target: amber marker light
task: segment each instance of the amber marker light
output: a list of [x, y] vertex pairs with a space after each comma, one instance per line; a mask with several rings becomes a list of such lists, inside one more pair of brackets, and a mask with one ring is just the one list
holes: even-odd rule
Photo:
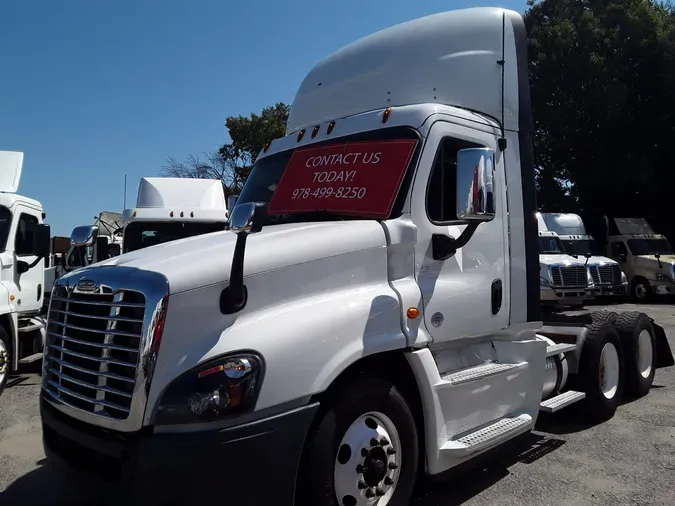
[[389, 118], [391, 113], [391, 109], [390, 108], [386, 108], [383, 114], [382, 123], [386, 123], [387, 122]]
[[267, 143], [264, 147], [263, 152], [265, 152], [266, 153], [269, 149], [271, 145], [271, 141], [270, 143]]
[[320, 126], [318, 125], [316, 126], [315, 126], [312, 132], [311, 137], [311, 138], [315, 138], [318, 133], [320, 129]]
[[409, 307], [407, 311], [407, 317], [410, 319], [416, 319], [419, 315], [420, 314], [419, 310], [415, 307]]
[[305, 132], [305, 131], [303, 128], [298, 134], [297, 138], [297, 142], [299, 142], [303, 139]]
[[330, 135], [332, 132], [335, 126], [335, 121], [331, 121], [328, 126], [327, 129], [327, 135]]

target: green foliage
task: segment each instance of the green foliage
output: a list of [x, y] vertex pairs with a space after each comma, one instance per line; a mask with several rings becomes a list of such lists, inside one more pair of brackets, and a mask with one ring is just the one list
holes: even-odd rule
[[524, 16], [528, 31], [532, 103], [535, 129], [534, 140], [540, 208], [547, 210], [561, 209], [614, 216], [642, 216], [667, 227], [673, 213], [662, 204], [669, 201], [675, 179], [674, 175], [675, 155], [671, 149], [675, 110], [674, 80], [675, 76], [675, 18], [669, 5], [646, 0], [544, 0], [529, 2], [531, 6]]
[[181, 163], [170, 157], [162, 170], [162, 174], [169, 177], [213, 178], [222, 180], [226, 196], [239, 193], [246, 179], [257, 156], [266, 144], [275, 138], [284, 137], [290, 106], [280, 102], [275, 105], [264, 108], [260, 115], [253, 113], [249, 117], [243, 116], [231, 116], [226, 118], [225, 124], [228, 130], [231, 141], [221, 146], [217, 153], [206, 154], [203, 159], [197, 156], [191, 155]]

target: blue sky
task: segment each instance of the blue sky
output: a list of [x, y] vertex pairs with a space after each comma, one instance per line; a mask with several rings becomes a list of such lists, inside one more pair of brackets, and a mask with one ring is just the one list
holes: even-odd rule
[[124, 174], [128, 174], [127, 207], [134, 206], [139, 178], [158, 174], [169, 155], [178, 158], [215, 150], [228, 139], [224, 123], [226, 116], [253, 113], [280, 100], [291, 104], [296, 87], [313, 64], [345, 44], [387, 26], [435, 12], [477, 5], [497, 5], [524, 12], [527, 0], [455, 0], [414, 2], [385, 0], [293, 1], [254, 0], [246, 3], [223, 0], [98, 0], [26, 0], [3, 2], [0, 13], [0, 150], [25, 151], [23, 174], [19, 192], [42, 202], [54, 235], [68, 235], [74, 226], [93, 223], [93, 216], [104, 210], [122, 212]]

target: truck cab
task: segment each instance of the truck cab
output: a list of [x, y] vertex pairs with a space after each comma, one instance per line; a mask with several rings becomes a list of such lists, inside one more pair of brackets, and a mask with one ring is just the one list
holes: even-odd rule
[[540, 296], [542, 305], [548, 308], [564, 306], [573, 307], [582, 307], [585, 301], [593, 298], [595, 289], [589, 269], [585, 261], [567, 254], [561, 240], [555, 232], [539, 229], [538, 236], [540, 275]]
[[[10, 374], [18, 369], [19, 365], [33, 362], [42, 358], [42, 348], [45, 337], [43, 305], [44, 293], [52, 288], [45, 285], [45, 260], [50, 258], [50, 226], [43, 223], [44, 213], [40, 202], [16, 193], [20, 182], [23, 164], [23, 152], [0, 151], [0, 394], [3, 390]], [[47, 270], [54, 270], [51, 265]]]
[[593, 237], [587, 234], [584, 224], [580, 216], [572, 213], [541, 213], [540, 229], [556, 232], [562, 243], [565, 253], [576, 258], [588, 258], [588, 268], [593, 281], [593, 295], [598, 296], [622, 296], [627, 294], [627, 277], [622, 271], [618, 262], [607, 257], [601, 255], [600, 249]]
[[64, 259], [63, 268], [66, 272], [121, 254], [123, 238], [123, 217], [121, 213], [103, 211], [97, 216], [93, 225], [76, 227], [71, 233], [69, 250]]
[[354, 42], [318, 63], [301, 82], [292, 105], [286, 135], [263, 147], [232, 211], [227, 229], [131, 251], [68, 274], [55, 282], [48, 328], [64, 328], [64, 305], [77, 316], [60, 335], [49, 332], [40, 400], [44, 447], [48, 462], [82, 478], [83, 486], [108, 483], [136, 498], [164, 499], [166, 504], [198, 504], [224, 499], [239, 505], [408, 505], [419, 474], [439, 475], [533, 429], [539, 412], [555, 412], [575, 402], [585, 402], [584, 416], [599, 420], [613, 416], [624, 389], [644, 396], [650, 389], [655, 369], [674, 363], [663, 329], [641, 312], [618, 321], [616, 313], [577, 317], [557, 315], [543, 323], [540, 307], [537, 219], [525, 25], [519, 13], [499, 8], [476, 8], [441, 13], [394, 26]]
[[667, 238], [660, 234], [656, 234], [645, 218], [616, 218], [608, 222], [607, 255], [619, 262], [627, 277], [631, 296], [635, 301], [645, 301], [655, 295], [675, 295], [675, 254]]

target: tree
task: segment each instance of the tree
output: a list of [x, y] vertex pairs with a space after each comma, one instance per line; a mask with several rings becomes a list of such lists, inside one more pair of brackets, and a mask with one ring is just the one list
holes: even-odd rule
[[205, 178], [221, 179], [226, 196], [239, 194], [243, 186], [256, 158], [265, 145], [274, 139], [285, 135], [290, 106], [280, 102], [273, 106], [264, 107], [260, 115], [253, 113], [249, 117], [241, 116], [231, 116], [226, 118], [225, 126], [228, 130], [231, 141], [221, 146], [216, 153], [206, 153], [203, 158], [193, 155], [188, 156], [184, 161], [180, 162], [173, 158], [169, 158], [161, 171], [162, 175], [170, 177]]
[[675, 110], [675, 91], [672, 85], [675, 74], [675, 17], [669, 5], [647, 0], [531, 0], [525, 19], [529, 35], [530, 72], [534, 121], [534, 142], [539, 198], [543, 210], [562, 208], [588, 213], [647, 217], [658, 229], [670, 226], [670, 196], [675, 180], [675, 153], [671, 148]]

